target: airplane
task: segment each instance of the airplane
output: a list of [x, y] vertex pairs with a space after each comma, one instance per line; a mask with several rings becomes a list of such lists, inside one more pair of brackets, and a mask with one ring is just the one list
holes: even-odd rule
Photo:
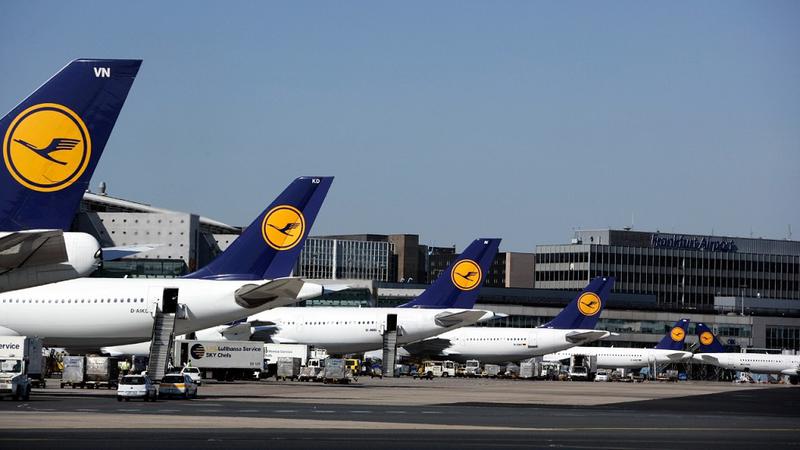
[[[104, 256], [103, 251], [95, 238], [87, 233], [65, 232], [70, 226], [140, 67], [142, 60], [78, 59], [69, 63], [0, 120], [0, 134], [3, 138], [2, 150], [3, 164], [0, 168], [0, 293], [89, 275], [100, 266]], [[115, 258], [138, 252], [120, 248], [113, 248]], [[105, 254], [107, 260], [112, 252]]]
[[[395, 308], [323, 307], [281, 307], [250, 316], [248, 320], [228, 326], [221, 326], [195, 332], [196, 339], [211, 340], [227, 339], [234, 340], [261, 340], [272, 343], [300, 343], [325, 348], [330, 354], [348, 354], [380, 349], [387, 324], [387, 315], [397, 314], [398, 345], [432, 336], [447, 330], [492, 318], [494, 313], [472, 309], [485, 276], [498, 250], [500, 239], [475, 239], [420, 296], [410, 302]], [[104, 348], [104, 352], [114, 355], [125, 354], [146, 354], [149, 342], [134, 346]]]
[[[301, 177], [294, 180], [251, 224], [227, 249], [206, 266], [181, 278], [169, 279], [115, 279], [87, 278], [64, 281], [0, 294], [0, 335], [29, 335], [42, 337], [45, 347], [65, 347], [73, 351], [140, 342], [151, 338], [155, 310], [178, 312], [179, 320], [175, 320], [175, 334], [183, 334], [240, 319], [264, 310], [321, 295], [324, 287], [290, 276], [296, 260], [332, 182], [333, 177]], [[283, 227], [288, 223], [299, 224], [290, 236], [273, 231], [271, 226]]]
[[597, 356], [597, 368], [617, 369], [618, 368], [637, 369], [659, 364], [682, 362], [691, 359], [691, 352], [683, 351], [684, 343], [690, 320], [684, 318], [677, 321], [674, 325], [654, 348], [583, 347], [574, 347], [567, 350], [549, 354], [544, 356], [544, 361], [559, 361], [568, 359], [573, 355], [592, 355]]
[[800, 355], [788, 355], [757, 353], [737, 353], [727, 352], [708, 326], [702, 323], [697, 323], [696, 332], [698, 337], [699, 353], [694, 354], [692, 359], [699, 362], [737, 371], [764, 374], [776, 374], [788, 376], [790, 384], [797, 385], [800, 380]]
[[499, 363], [517, 361], [554, 352], [607, 337], [612, 334], [607, 331], [593, 329], [600, 315], [614, 283], [614, 277], [598, 277], [591, 281], [581, 293], [573, 300], [551, 321], [541, 327], [533, 328], [467, 327], [452, 330], [432, 338], [404, 346], [404, 351], [410, 356], [439, 357], [462, 362], [473, 359], [488, 363]]

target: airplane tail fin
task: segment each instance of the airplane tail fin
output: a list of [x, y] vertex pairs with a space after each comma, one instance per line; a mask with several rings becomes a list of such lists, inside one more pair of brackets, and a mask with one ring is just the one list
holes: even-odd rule
[[696, 333], [698, 337], [699, 348], [698, 353], [722, 353], [726, 351], [723, 346], [707, 325], [703, 323], [696, 323]]
[[481, 286], [497, 253], [501, 239], [493, 238], [475, 239], [440, 275], [435, 282], [418, 297], [412, 301], [400, 306], [402, 307], [435, 308], [455, 308], [470, 309], [474, 306]]
[[301, 177], [294, 180], [243, 232], [226, 250], [205, 267], [185, 277], [190, 278], [244, 280], [257, 280], [282, 278], [290, 275], [305, 241], [330, 187], [334, 177]]
[[676, 322], [672, 328], [666, 334], [656, 346], [655, 349], [672, 350], [684, 350], [684, 343], [690, 321], [689, 319], [683, 318]]
[[87, 189], [91, 178], [141, 64], [142, 60], [78, 59], [68, 64], [0, 120], [0, 136], [2, 140], [2, 157], [4, 164], [0, 166], [0, 231], [16, 231], [27, 229], [68, 229], [78, 209], [83, 194]]
[[597, 277], [592, 280], [576, 298], [572, 301], [551, 321], [542, 326], [546, 328], [563, 329], [593, 329], [598, 321], [607, 300], [615, 282], [614, 277]]

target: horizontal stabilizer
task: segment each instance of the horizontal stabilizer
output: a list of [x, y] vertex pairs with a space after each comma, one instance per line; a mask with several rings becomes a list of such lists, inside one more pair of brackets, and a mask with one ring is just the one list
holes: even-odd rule
[[667, 354], [667, 358], [671, 361], [675, 361], [676, 362], [691, 358], [692, 356], [693, 355], [689, 352], [683, 351], [678, 351], [670, 353]]
[[462, 310], [464, 311], [454, 312], [445, 311], [436, 315], [435, 320], [436, 325], [446, 328], [467, 326], [477, 322], [487, 314], [491, 314], [490, 312], [482, 310]]
[[568, 333], [567, 332], [566, 339], [568, 342], [580, 345], [591, 342], [608, 337], [612, 334], [608, 331], [600, 330], [581, 330]]
[[719, 363], [719, 359], [717, 357], [713, 356], [710, 354], [697, 354], [693, 357], [698, 358], [704, 362], [704, 363], [716, 365]]
[[323, 285], [324, 291], [324, 293], [333, 293], [351, 289], [352, 286], [344, 284], [325, 284], [327, 285]]
[[410, 354], [419, 357], [436, 357], [446, 355], [446, 351], [452, 344], [449, 339], [435, 337], [433, 338], [427, 339], [404, 345], [403, 348]]
[[252, 333], [252, 329], [250, 324], [246, 322], [242, 322], [228, 327], [221, 331], [222, 336], [226, 339], [239, 341], [244, 340], [249, 340]]
[[289, 305], [303, 299], [321, 295], [323, 290], [321, 285], [306, 282], [299, 278], [290, 277], [292, 278], [281, 278], [264, 283], [260, 285], [250, 284], [244, 286], [238, 289], [235, 293], [236, 303], [245, 308], [253, 308], [267, 305], [272, 308]]
[[39, 231], [25, 231], [9, 233], [0, 238], [0, 271], [4, 271], [22, 267], [28, 267], [62, 263], [68, 261], [68, 257], [62, 230], [41, 230]]
[[127, 246], [107, 247], [102, 249], [102, 257], [103, 261], [114, 261], [128, 256], [152, 250], [160, 246], [162, 244], [148, 244], [146, 245]]

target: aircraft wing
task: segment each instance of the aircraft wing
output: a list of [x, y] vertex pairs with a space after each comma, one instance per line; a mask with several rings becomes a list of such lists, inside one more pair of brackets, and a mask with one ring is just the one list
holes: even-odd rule
[[436, 315], [435, 320], [436, 325], [447, 328], [457, 326], [465, 326], [473, 324], [477, 322], [487, 314], [487, 311], [481, 310], [461, 310], [457, 312], [445, 311]]
[[600, 330], [581, 330], [571, 332], [566, 334], [566, 340], [571, 343], [578, 344], [583, 344], [591, 342], [608, 337], [612, 334], [608, 331]]
[[253, 308], [267, 305], [272, 308], [289, 305], [294, 303], [301, 299], [313, 297], [313, 292], [317, 295], [321, 295], [323, 290], [322, 286], [307, 282], [299, 278], [291, 277], [286, 278], [281, 278], [269, 281], [262, 284], [249, 284], [241, 287], [235, 293], [236, 302], [241, 306], [247, 308]]
[[66, 247], [62, 230], [35, 230], [7, 233], [0, 237], [0, 273], [22, 267], [30, 267], [67, 262], [68, 258]]

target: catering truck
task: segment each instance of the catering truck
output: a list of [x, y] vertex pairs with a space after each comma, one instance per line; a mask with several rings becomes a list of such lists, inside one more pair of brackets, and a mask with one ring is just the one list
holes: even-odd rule
[[239, 379], [258, 379], [263, 370], [264, 360], [264, 342], [222, 340], [218, 341], [176, 340], [173, 350], [173, 359], [175, 367], [194, 367], [199, 368], [204, 379], [230, 380]]
[[0, 336], [0, 397], [11, 397], [15, 400], [28, 400], [34, 380], [43, 380], [43, 371], [42, 344], [40, 339], [32, 337], [16, 336]]

